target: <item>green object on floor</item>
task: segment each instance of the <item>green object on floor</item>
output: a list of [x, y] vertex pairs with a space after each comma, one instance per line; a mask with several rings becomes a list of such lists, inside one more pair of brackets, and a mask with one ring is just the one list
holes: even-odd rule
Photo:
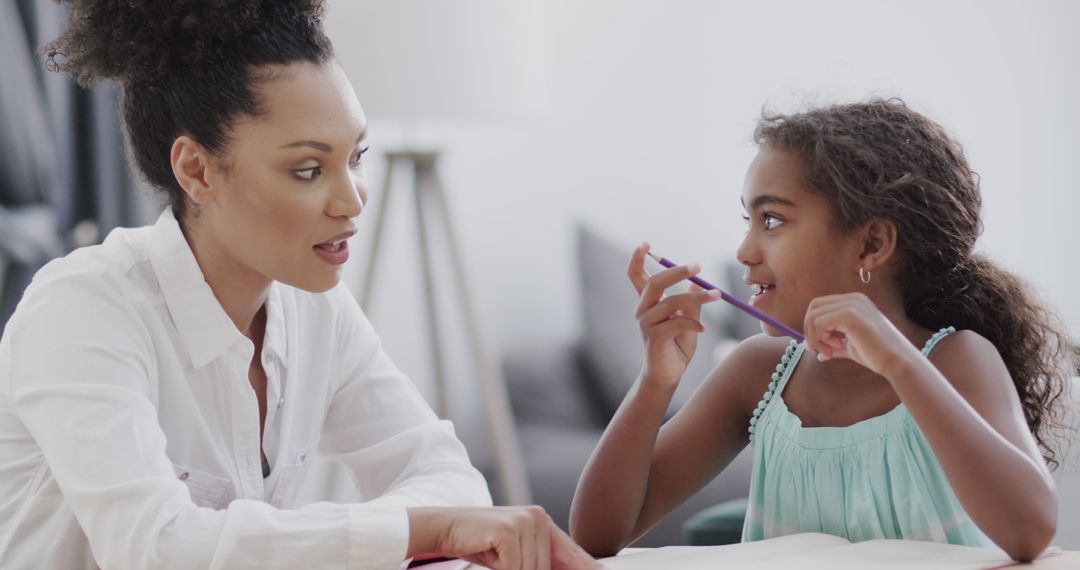
[[683, 526], [683, 533], [686, 544], [695, 546], [733, 544], [741, 542], [742, 533], [748, 502], [746, 497], [723, 502], [703, 510], [686, 520]]

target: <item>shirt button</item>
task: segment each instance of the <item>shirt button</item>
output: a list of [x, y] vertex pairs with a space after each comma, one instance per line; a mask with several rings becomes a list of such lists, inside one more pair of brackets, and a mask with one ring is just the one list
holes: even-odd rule
[[298, 457], [298, 458], [300, 462], [304, 462], [306, 458], [306, 453], [302, 452], [301, 452]]
[[179, 475], [179, 480], [184, 481], [185, 481], [189, 478], [190, 474], [189, 472], [184, 472]]
[[278, 401], [277, 403], [277, 407], [280, 408], [283, 406], [285, 400], [282, 396]]

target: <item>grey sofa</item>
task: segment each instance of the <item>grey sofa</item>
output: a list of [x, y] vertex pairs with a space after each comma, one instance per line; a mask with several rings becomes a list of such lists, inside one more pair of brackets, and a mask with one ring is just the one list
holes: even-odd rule
[[[583, 336], [558, 345], [534, 347], [527, 352], [505, 355], [503, 366], [518, 427], [534, 501], [545, 508], [557, 523], [566, 529], [572, 496], [583, 467], [622, 398], [638, 374], [642, 359], [642, 346], [634, 317], [637, 296], [624, 272], [633, 246], [619, 246], [585, 226], [579, 226], [577, 233]], [[683, 523], [692, 515], [715, 504], [746, 496], [749, 487], [750, 455], [745, 451], [719, 476], [638, 541], [635, 546], [658, 546], [684, 543]], [[683, 404], [714, 365], [720, 351], [758, 330], [756, 321], [741, 319], [735, 311], [718, 306], [710, 307], [702, 317], [708, 330], [701, 335], [697, 352], [668, 412], [669, 417]], [[719, 286], [743, 292], [743, 286], [722, 278], [725, 264], [715, 263], [715, 270], [703, 274]], [[737, 270], [729, 267], [727, 273], [734, 274]]]

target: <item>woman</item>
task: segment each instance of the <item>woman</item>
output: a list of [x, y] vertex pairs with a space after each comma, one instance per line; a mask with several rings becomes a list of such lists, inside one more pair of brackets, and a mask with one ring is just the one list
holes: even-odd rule
[[[404, 375], [390, 361], [339, 277], [367, 194], [362, 158], [365, 149], [365, 117], [321, 27], [322, 1], [83, 1], [70, 2], [71, 19], [66, 33], [47, 47], [49, 63], [88, 85], [99, 79], [114, 80], [122, 92], [122, 115], [132, 157], [149, 183], [167, 194], [170, 206], [152, 227], [116, 230], [99, 246], [81, 249], [39, 271], [0, 340], [0, 566], [7, 568], [189, 568], [300, 567], [399, 568], [405, 559], [423, 553], [461, 556], [493, 568], [591, 567], [594, 563], [536, 507], [497, 509], [448, 422], [439, 422]], [[348, 466], [365, 503], [299, 505], [295, 493], [315, 452]]]

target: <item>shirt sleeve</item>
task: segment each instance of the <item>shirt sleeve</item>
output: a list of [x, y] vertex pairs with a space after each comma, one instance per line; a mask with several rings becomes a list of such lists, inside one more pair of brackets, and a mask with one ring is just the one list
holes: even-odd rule
[[369, 505], [391, 506], [489, 506], [493, 503], [484, 478], [470, 463], [465, 448], [457, 438], [451, 422], [438, 419], [405, 374], [396, 367], [385, 352], [373, 328], [347, 289], [340, 287], [333, 291], [338, 333], [343, 359], [342, 374], [332, 394], [319, 448], [321, 454], [348, 467], [360, 493]]
[[[280, 510], [260, 501], [235, 500], [223, 511], [199, 507], [192, 502], [186, 486], [178, 480], [166, 455], [166, 437], [157, 421], [154, 349], [139, 313], [138, 294], [117, 277], [65, 278], [33, 287], [25, 294], [18, 318], [10, 322], [11, 345], [8, 394], [12, 408], [36, 442], [62, 494], [87, 537], [97, 565], [106, 568], [312, 568], [399, 569], [408, 545], [408, 520], [401, 505], [386, 503], [349, 504], [315, 503], [293, 510]], [[415, 452], [423, 453], [432, 448], [423, 446]], [[384, 451], [374, 455], [396, 456]]]

